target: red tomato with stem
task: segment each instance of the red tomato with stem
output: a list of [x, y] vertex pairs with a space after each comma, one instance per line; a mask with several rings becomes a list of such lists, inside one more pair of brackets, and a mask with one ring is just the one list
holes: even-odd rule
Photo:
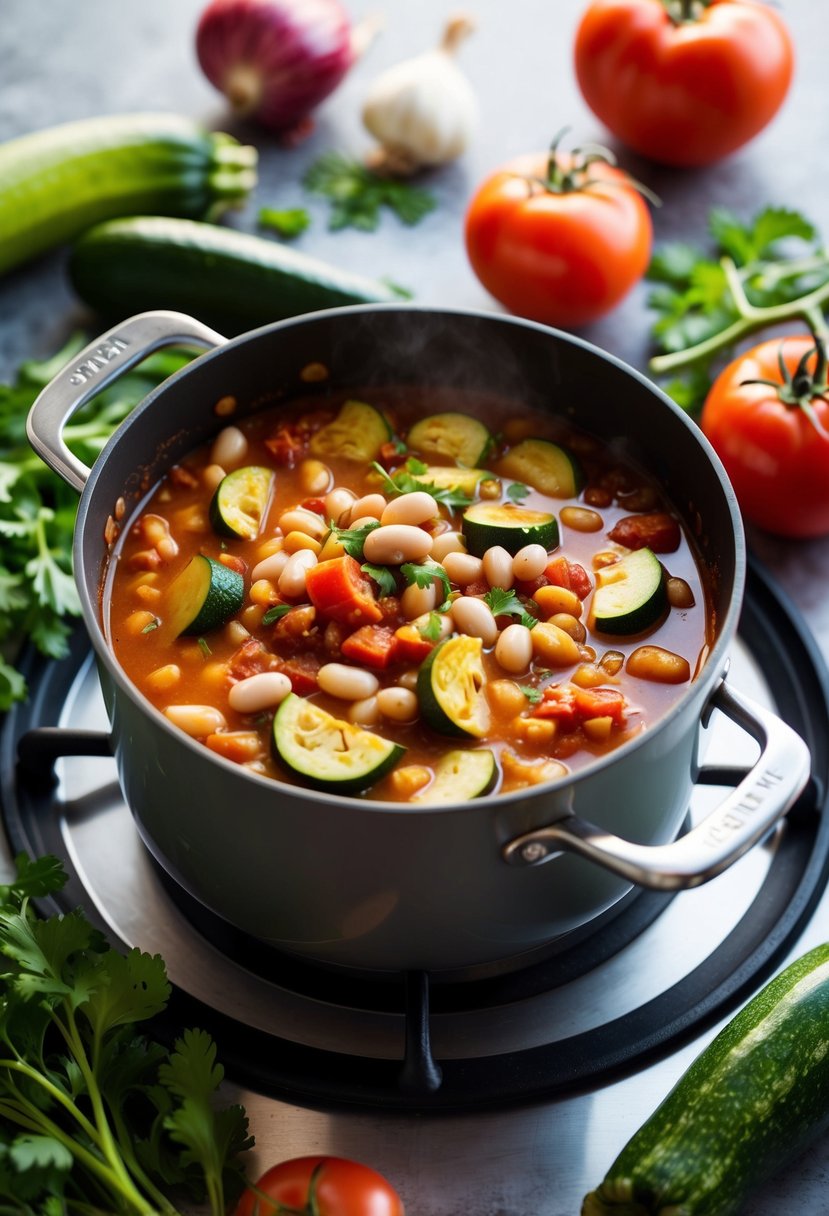
[[810, 336], [798, 335], [783, 339], [770, 339], [739, 356], [716, 378], [703, 407], [701, 426], [726, 468], [745, 519], [771, 532], [789, 537], [814, 537], [829, 533], [829, 408], [825, 349]]
[[271, 1167], [243, 1195], [236, 1210], [236, 1216], [282, 1216], [289, 1212], [294, 1216], [405, 1216], [401, 1198], [387, 1180], [370, 1167], [343, 1158], [328, 1156], [306, 1156], [288, 1160]]
[[652, 240], [651, 217], [637, 187], [596, 148], [575, 149], [570, 155], [557, 152], [557, 140], [548, 154], [529, 154], [508, 163], [483, 182], [472, 198], [466, 215], [465, 236], [468, 258], [482, 285], [512, 313], [546, 324], [568, 328], [587, 324], [615, 307], [643, 275], [649, 263]]
[[596, 115], [626, 146], [654, 160], [674, 166], [702, 166], [727, 156], [758, 134], [776, 114], [790, 87], [794, 58], [790, 35], [776, 8], [759, 0], [593, 0], [580, 20], [575, 39], [575, 71], [584, 99]]

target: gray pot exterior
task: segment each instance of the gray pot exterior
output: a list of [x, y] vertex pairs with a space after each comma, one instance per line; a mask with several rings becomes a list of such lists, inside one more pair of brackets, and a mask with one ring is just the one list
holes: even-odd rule
[[[564, 853], [535, 868], [509, 867], [499, 850], [512, 837], [573, 812], [626, 839], [654, 845], [674, 839], [685, 816], [696, 766], [700, 714], [724, 667], [728, 642], [735, 631], [745, 571], [741, 530], [732, 492], [709, 446], [679, 410], [637, 373], [575, 338], [495, 315], [429, 311], [392, 305], [324, 312], [253, 332], [202, 358], [150, 395], [112, 440], [93, 469], [79, 507], [74, 560], [87, 624], [98, 656], [121, 782], [143, 840], [159, 862], [188, 892], [224, 919], [275, 946], [324, 962], [359, 968], [450, 970], [510, 959], [584, 925], [625, 896], [631, 884], [586, 860]], [[661, 480], [690, 524], [713, 581], [718, 637], [705, 669], [671, 712], [640, 736], [566, 782], [456, 806], [421, 808], [321, 795], [246, 772], [175, 730], [127, 681], [108, 648], [100, 621], [101, 583], [107, 558], [102, 529], [117, 497], [126, 497], [129, 515], [167, 467], [222, 426], [211, 405], [230, 393], [240, 401], [240, 413], [301, 390], [300, 369], [317, 360], [330, 366], [334, 387], [414, 383], [453, 384], [512, 394], [536, 408], [556, 408], [641, 461]]]

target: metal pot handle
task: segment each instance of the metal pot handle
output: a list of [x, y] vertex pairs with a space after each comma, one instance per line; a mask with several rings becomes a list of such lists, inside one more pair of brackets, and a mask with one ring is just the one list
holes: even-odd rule
[[809, 779], [810, 753], [802, 739], [780, 718], [721, 682], [711, 697], [710, 708], [718, 708], [761, 744], [760, 758], [735, 789], [698, 825], [674, 842], [660, 846], [646, 846], [627, 841], [573, 815], [510, 840], [502, 848], [503, 859], [513, 866], [540, 865], [562, 851], [574, 852], [639, 885], [656, 890], [675, 890], [699, 886], [723, 871], [747, 851], [787, 812]]
[[155, 311], [136, 315], [115, 326], [87, 346], [40, 393], [30, 411], [27, 421], [27, 433], [30, 444], [47, 465], [74, 489], [82, 492], [90, 472], [89, 468], [69, 451], [63, 439], [63, 429], [75, 412], [101, 390], [131, 367], [162, 347], [180, 344], [212, 348], [223, 344], [227, 339], [192, 318], [175, 312]]

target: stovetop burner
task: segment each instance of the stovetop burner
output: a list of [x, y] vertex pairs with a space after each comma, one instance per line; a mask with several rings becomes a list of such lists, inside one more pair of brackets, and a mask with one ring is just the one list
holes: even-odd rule
[[[58, 664], [28, 656], [29, 700], [6, 717], [0, 742], [3, 818], [13, 852], [53, 853], [62, 859], [71, 879], [50, 908], [64, 910], [81, 903], [111, 938], [165, 955], [174, 990], [169, 1012], [176, 1026], [198, 1024], [212, 1032], [229, 1075], [239, 1083], [284, 1099], [321, 1106], [358, 1105], [405, 1111], [461, 1110], [563, 1095], [641, 1068], [727, 1013], [759, 986], [798, 936], [820, 897], [829, 871], [829, 826], [823, 814], [829, 749], [828, 683], [822, 660], [791, 606], [762, 571], [751, 566], [732, 679], [740, 687], [767, 680], [779, 713], [805, 737], [813, 756], [813, 778], [796, 806], [768, 841], [706, 887], [674, 897], [644, 891], [605, 918], [600, 932], [574, 935], [517, 970], [480, 969], [460, 977], [342, 975], [247, 939], [169, 884], [141, 846], [117, 785], [94, 668], [83, 633], [74, 638], [70, 659]], [[690, 818], [703, 813], [716, 785], [736, 785], [746, 768], [717, 762], [705, 770], [692, 802]], [[728, 722], [714, 725], [709, 754], [734, 755]]]

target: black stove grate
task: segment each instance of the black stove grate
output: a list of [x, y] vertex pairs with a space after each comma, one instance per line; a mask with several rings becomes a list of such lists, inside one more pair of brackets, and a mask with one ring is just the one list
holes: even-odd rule
[[[726, 939], [694, 971], [639, 1008], [582, 1033], [541, 1046], [474, 1058], [434, 1060], [430, 1039], [430, 1012], [456, 1012], [518, 1002], [578, 976], [624, 947], [659, 915], [669, 896], [643, 892], [595, 933], [517, 971], [449, 981], [419, 973], [386, 978], [336, 975], [310, 964], [265, 951], [267, 973], [280, 985], [337, 1005], [405, 1014], [405, 1059], [366, 1058], [304, 1046], [244, 1025], [175, 989], [168, 1009], [170, 1027], [195, 1023], [212, 1032], [229, 1076], [242, 1085], [291, 1101], [322, 1107], [355, 1106], [429, 1112], [483, 1108], [558, 1096], [606, 1082], [655, 1060], [728, 1013], [751, 994], [782, 959], [810, 918], [829, 874], [829, 823], [824, 815], [829, 758], [829, 679], [819, 652], [799, 614], [763, 570], [751, 562], [739, 633], [747, 649], [759, 659], [780, 713], [805, 739], [812, 753], [812, 781], [787, 818], [769, 868], [754, 901]], [[48, 910], [63, 910], [89, 901], [68, 857], [51, 797], [51, 765], [60, 754], [106, 755], [106, 735], [54, 730], [66, 694], [89, 649], [83, 634], [77, 635], [69, 660], [51, 664], [29, 655], [30, 700], [6, 716], [0, 737], [0, 797], [5, 825], [13, 851], [61, 856], [71, 879]], [[188, 906], [188, 914], [214, 945], [219, 943], [244, 962], [246, 948], [261, 974], [263, 951], [259, 942], [253, 951], [237, 934], [200, 908]], [[742, 772], [709, 771], [707, 779], [720, 785], [738, 781]]]

